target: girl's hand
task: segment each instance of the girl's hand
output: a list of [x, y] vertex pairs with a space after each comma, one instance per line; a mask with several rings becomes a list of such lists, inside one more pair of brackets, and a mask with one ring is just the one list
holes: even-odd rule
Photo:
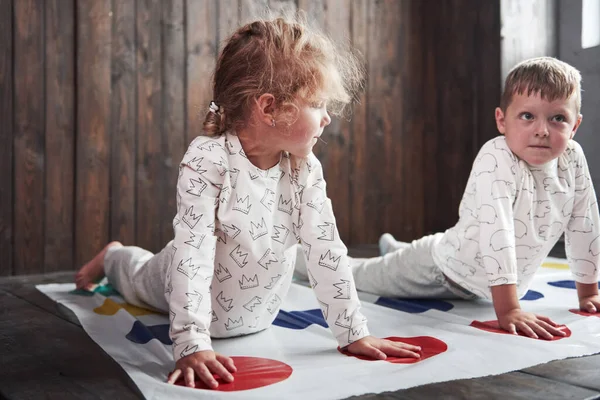
[[374, 359], [385, 360], [387, 356], [420, 358], [420, 354], [418, 353], [421, 349], [420, 347], [400, 342], [394, 342], [384, 339], [377, 338], [372, 336], [367, 336], [347, 346], [346, 349], [349, 353], [366, 356]]
[[188, 387], [195, 387], [195, 376], [198, 376], [201, 381], [205, 383], [208, 387], [213, 389], [219, 386], [217, 382], [214, 378], [213, 374], [220, 376], [225, 382], [232, 382], [234, 379], [230, 372], [236, 372], [237, 370], [232, 359], [229, 357], [208, 350], [194, 353], [180, 359], [176, 363], [176, 369], [169, 374], [167, 383], [174, 384], [182, 374]]
[[600, 296], [598, 295], [591, 295], [593, 296], [588, 296], [580, 298], [579, 300], [579, 304], [580, 310], [585, 311], [591, 313], [597, 313], [600, 308]]

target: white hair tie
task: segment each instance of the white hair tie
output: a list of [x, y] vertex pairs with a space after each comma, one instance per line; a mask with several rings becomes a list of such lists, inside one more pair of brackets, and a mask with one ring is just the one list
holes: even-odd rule
[[218, 115], [220, 115], [224, 112], [223, 107], [218, 106], [214, 101], [211, 101], [209, 107], [209, 111]]

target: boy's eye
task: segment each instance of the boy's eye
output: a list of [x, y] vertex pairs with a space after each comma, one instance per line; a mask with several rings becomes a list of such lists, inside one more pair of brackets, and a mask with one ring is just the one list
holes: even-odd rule
[[533, 118], [534, 118], [532, 114], [528, 112], [523, 112], [520, 117], [521, 119], [529, 121], [529, 120], [533, 120]]
[[321, 102], [313, 102], [311, 105], [312, 108], [316, 108], [318, 109], [323, 107], [325, 103], [324, 101], [319, 101]]
[[557, 115], [553, 117], [552, 120], [556, 122], [564, 122], [566, 121], [566, 117], [563, 115]]

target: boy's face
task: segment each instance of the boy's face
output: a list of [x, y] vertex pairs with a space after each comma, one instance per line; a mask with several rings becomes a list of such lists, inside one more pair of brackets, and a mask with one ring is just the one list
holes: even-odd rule
[[577, 114], [575, 96], [572, 96], [568, 99], [559, 99], [552, 101], [542, 99], [539, 93], [530, 95], [524, 94], [514, 94], [511, 102], [504, 113], [500, 108], [496, 108], [496, 121], [499, 132], [505, 135], [507, 144], [512, 151], [521, 159], [532, 165], [542, 165], [560, 156], [565, 150], [569, 140], [573, 138], [582, 120], [582, 116]]

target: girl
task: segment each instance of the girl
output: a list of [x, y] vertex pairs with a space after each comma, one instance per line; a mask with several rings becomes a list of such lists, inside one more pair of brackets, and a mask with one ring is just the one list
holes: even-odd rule
[[260, 332], [271, 325], [290, 286], [296, 259], [296, 244], [301, 244], [315, 291], [325, 318], [340, 347], [352, 353], [383, 360], [388, 355], [417, 358], [420, 348], [369, 336], [366, 318], [362, 315], [344, 245], [339, 237], [330, 201], [326, 195], [322, 167], [311, 150], [330, 121], [327, 106], [340, 113], [362, 86], [362, 69], [351, 54], [341, 54], [326, 37], [309, 31], [304, 24], [280, 19], [269, 21], [256, 21], [241, 28], [229, 38], [218, 60], [214, 75], [213, 98], [204, 122], [205, 136], [197, 137], [190, 145], [181, 163], [177, 189], [178, 212], [173, 221], [175, 238], [158, 254], [112, 242], [76, 275], [77, 287], [85, 287], [104, 274], [129, 303], [170, 313], [170, 330], [176, 367], [167, 381], [173, 384], [182, 374], [187, 385], [193, 388], [196, 376], [211, 387], [218, 387], [213, 373], [230, 382], [236, 369], [231, 358], [212, 352], [211, 337], [224, 338]]

